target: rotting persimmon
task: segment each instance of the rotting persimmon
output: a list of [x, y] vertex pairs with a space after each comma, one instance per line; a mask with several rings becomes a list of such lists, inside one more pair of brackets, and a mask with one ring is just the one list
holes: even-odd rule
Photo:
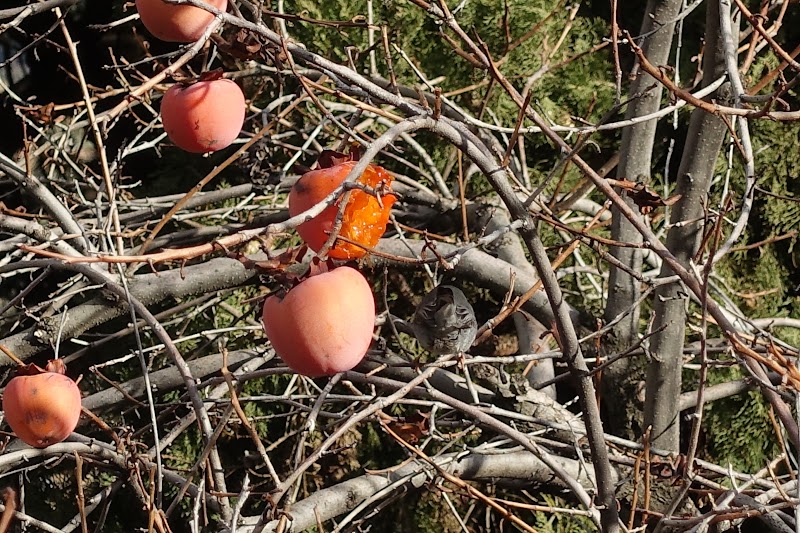
[[62, 441], [67, 438], [77, 425], [81, 412], [81, 393], [76, 383], [64, 374], [65, 368], [62, 360], [53, 360], [43, 369], [33, 364], [20, 367], [16, 375], [4, 389], [2, 403], [5, 419], [18, 438], [30, 445], [40, 449]]
[[227, 79], [210, 79], [212, 74], [191, 85], [175, 84], [164, 95], [161, 105], [161, 115], [164, 128], [170, 140], [179, 147], [189, 152], [202, 153], [220, 150], [230, 145], [240, 133], [245, 118], [246, 106], [244, 95], [236, 83]]
[[282, 295], [271, 295], [265, 301], [262, 314], [263, 325], [266, 334], [276, 352], [287, 365], [299, 374], [311, 377], [325, 376], [352, 369], [363, 359], [371, 342], [375, 318], [375, 304], [370, 285], [360, 272], [350, 267], [343, 266], [308, 277]]
[[[334, 259], [348, 260], [360, 258], [366, 254], [364, 247], [373, 248], [385, 232], [392, 206], [396, 199], [391, 190], [392, 177], [385, 169], [371, 163], [357, 180], [360, 184], [370, 187], [379, 193], [379, 198], [365, 191], [356, 189], [352, 190], [347, 204], [344, 209], [339, 236], [359, 244], [358, 245], [338, 239], [328, 252], [328, 256]], [[288, 197], [289, 211], [290, 216], [295, 216], [307, 210], [320, 202], [341, 184], [356, 164], [356, 161], [342, 161], [334, 156], [327, 159], [321, 158], [320, 168], [305, 173], [293, 186]], [[297, 228], [299, 235], [312, 250], [319, 252], [328, 240], [334, 228], [341, 200], [338, 200], [317, 216], [301, 224]]]
[[[200, 38], [209, 25], [215, 18], [214, 14], [201, 8], [188, 5], [179, 5], [169, 4], [161, 0], [136, 0], [136, 7], [143, 24], [151, 34], [162, 41], [186, 43], [195, 41]], [[224, 12], [227, 8], [228, 0], [204, 0], [210, 5]]]

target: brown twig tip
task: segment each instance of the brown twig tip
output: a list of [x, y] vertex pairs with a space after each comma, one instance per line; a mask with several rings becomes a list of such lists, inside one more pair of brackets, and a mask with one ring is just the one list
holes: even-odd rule
[[5, 345], [0, 344], [0, 350], [9, 358], [15, 363], [19, 366], [25, 366], [25, 363], [21, 360], [9, 349]]

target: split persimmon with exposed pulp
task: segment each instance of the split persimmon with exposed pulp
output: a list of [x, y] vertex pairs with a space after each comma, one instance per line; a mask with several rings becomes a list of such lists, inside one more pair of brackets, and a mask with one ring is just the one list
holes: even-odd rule
[[[358, 189], [352, 190], [344, 210], [341, 226], [337, 236], [344, 238], [335, 242], [328, 252], [330, 259], [349, 260], [360, 258], [366, 254], [365, 248], [373, 248], [385, 233], [391, 209], [396, 199], [390, 188], [393, 178], [387, 171], [378, 165], [370, 164], [356, 182], [377, 191], [379, 197]], [[296, 216], [317, 204], [339, 187], [356, 164], [346, 156], [326, 150], [320, 160], [320, 168], [305, 173], [292, 187], [288, 199], [290, 216]], [[341, 198], [315, 217], [299, 225], [297, 230], [301, 237], [312, 250], [319, 252], [324, 246], [334, 229], [341, 202]]]

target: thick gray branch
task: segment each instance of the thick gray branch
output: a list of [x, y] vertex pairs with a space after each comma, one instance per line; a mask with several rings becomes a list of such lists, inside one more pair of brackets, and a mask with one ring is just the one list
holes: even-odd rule
[[[521, 243], [517, 233], [507, 233], [492, 245], [499, 258], [518, 268], [534, 279], [539, 279], [535, 270], [526, 257], [524, 248]], [[512, 315], [517, 333], [520, 353], [532, 353], [542, 344], [541, 336], [549, 324], [543, 324], [539, 321], [530, 318], [518, 312]], [[554, 364], [552, 359], [545, 359], [532, 366], [527, 376], [526, 376], [532, 385], [551, 381], [555, 376]], [[510, 224], [507, 212], [503, 210], [495, 210], [485, 230], [490, 233]], [[556, 395], [555, 385], [551, 384], [540, 391], [554, 399]]]
[[[659, 286], [655, 293], [653, 333], [651, 340], [651, 357], [647, 372], [647, 383], [645, 409], [645, 424], [652, 427], [652, 444], [656, 447], [678, 452], [680, 441], [679, 424], [682, 360], [685, 337], [686, 311], [690, 300], [683, 284], [672, 283]], [[683, 268], [690, 269], [690, 263], [699, 248], [704, 228], [702, 223], [715, 163], [727, 129], [723, 119], [696, 108], [692, 114], [678, 174], [677, 193], [682, 196], [671, 212], [671, 226], [667, 234], [666, 245]], [[719, 3], [707, 2], [706, 27], [706, 52], [704, 56], [704, 85], [713, 82], [725, 69], [723, 44], [719, 36]], [[670, 277], [676, 273], [665, 263], [659, 277]], [[724, 93], [718, 93], [709, 98], [725, 97]], [[719, 91], [729, 90], [727, 83]]]
[[[615, 350], [622, 351], [636, 342], [639, 329], [639, 307], [633, 305], [640, 297], [639, 282], [623, 270], [612, 265], [609, 270], [609, 297], [604, 316], [608, 322], [623, 313], [631, 311], [614, 329], [618, 344]], [[664, 65], [668, 62], [676, 19], [682, 4], [682, 0], [650, 0], [646, 7], [640, 34], [650, 34], [640, 46], [653, 64]], [[617, 178], [635, 181], [649, 181], [652, 167], [652, 155], [657, 123], [655, 118], [623, 129], [619, 163], [617, 169]], [[660, 108], [663, 89], [650, 75], [640, 71], [630, 85], [629, 96], [633, 99], [627, 106], [625, 118], [631, 119], [652, 114]], [[612, 208], [613, 215], [611, 237], [621, 242], [642, 243], [642, 236], [630, 222], [616, 208]], [[642, 267], [642, 252], [641, 248], [611, 247], [611, 254], [635, 272], [640, 272]], [[614, 373], [625, 373], [628, 359], [623, 358], [606, 371], [613, 379]], [[626, 202], [633, 206], [632, 201], [626, 197]]]
[[72, 214], [50, 190], [47, 186], [32, 174], [26, 174], [16, 163], [0, 152], [0, 169], [4, 172], [27, 193], [37, 200], [55, 220], [66, 234], [71, 235], [71, 243], [78, 251], [85, 253], [92, 248], [84, 235], [83, 229], [74, 218]]
[[[256, 275], [255, 271], [248, 270], [237, 260], [225, 258], [216, 258], [200, 264], [159, 273], [138, 276], [130, 282], [130, 290], [132, 295], [146, 305], [154, 305], [169, 299], [180, 298], [224, 289], [240, 285]], [[8, 348], [21, 359], [25, 360], [36, 354], [49, 348], [55, 341], [55, 336], [61, 327], [64, 339], [76, 337], [93, 327], [128, 313], [126, 302], [109, 298], [98, 297], [85, 304], [69, 309], [58, 315], [41, 319], [37, 325], [17, 334], [4, 338], [0, 342]], [[10, 365], [14, 363], [4, 355], [0, 360], [0, 365]]]
[[[455, 265], [454, 273], [492, 291], [497, 297], [503, 297], [511, 287], [511, 280], [514, 275], [513, 296], [520, 296], [538, 280], [530, 272], [519, 268], [478, 249], [470, 249], [463, 254]], [[426, 243], [420, 241], [412, 241], [405, 243], [398, 240], [382, 240], [376, 250], [381, 252], [407, 258], [418, 258], [423, 252]], [[523, 306], [524, 310], [530, 313], [539, 321], [546, 324], [552, 324], [554, 319], [553, 312], [543, 291], [539, 291]], [[444, 243], [436, 243], [437, 252], [446, 256], [460, 250], [457, 246]], [[392, 261], [381, 257], [374, 257], [373, 261], [378, 264], [390, 264], [395, 268], [412, 267], [411, 264]], [[584, 318], [578, 310], [570, 308], [569, 315], [573, 323], [580, 326]], [[426, 257], [433, 257], [428, 251]]]
[[[98, 414], [103, 411], [110, 409], [133, 398], [145, 398], [145, 378], [139, 377], [120, 384], [116, 387], [111, 387], [98, 392], [84, 398], [82, 402], [82, 406]], [[171, 367], [150, 373], [149, 377], [154, 393], [162, 394], [180, 387], [184, 385], [184, 379], [176, 367]], [[194, 378], [200, 380], [211, 374], [218, 372], [222, 365], [222, 354], [214, 354], [190, 361], [187, 363]], [[250, 359], [262, 355], [260, 351], [254, 350], [239, 350], [228, 353], [228, 367], [234, 367]]]
[[[318, 516], [322, 522], [351, 511], [369, 499], [375, 500], [382, 499], [403, 487], [420, 488], [435, 475], [435, 470], [426, 463], [415, 461], [384, 474], [367, 474], [317, 492], [292, 506], [289, 512], [292, 519], [290, 531], [303, 531], [316, 525]], [[529, 452], [507, 452], [502, 454], [492, 455], [473, 453], [454, 461], [454, 455], [447, 455], [435, 459], [445, 471], [464, 480], [478, 480], [487, 481], [498, 479], [509, 481], [515, 480], [533, 484], [550, 484], [563, 487], [562, 483], [554, 476], [549, 468]], [[593, 486], [591, 475], [577, 460], [556, 458], [565, 470], [590, 491]], [[260, 516], [244, 517], [237, 531], [252, 531]], [[263, 532], [275, 532], [279, 521], [275, 520], [266, 524]]]

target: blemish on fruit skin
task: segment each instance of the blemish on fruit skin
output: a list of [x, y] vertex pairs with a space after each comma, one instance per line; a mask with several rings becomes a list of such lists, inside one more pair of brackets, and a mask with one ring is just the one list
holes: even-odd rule
[[244, 95], [236, 83], [227, 79], [217, 79], [208, 81], [200, 81], [187, 87], [175, 85], [166, 92], [161, 103], [161, 115], [163, 126], [171, 142], [184, 150], [195, 153], [205, 153], [219, 150], [228, 146], [238, 137], [245, 119], [246, 105]]
[[220, 142], [219, 140], [215, 138], [210, 138], [212, 139], [201, 139], [199, 143], [206, 147], [209, 151], [215, 151], [215, 146]]
[[305, 193], [309, 191], [309, 187], [305, 182], [305, 181], [306, 180], [300, 179], [295, 184], [293, 188], [298, 192], [296, 193]]
[[42, 411], [32, 411], [26, 414], [26, 420], [29, 424], [34, 425], [46, 425], [49, 419], [49, 415]]

